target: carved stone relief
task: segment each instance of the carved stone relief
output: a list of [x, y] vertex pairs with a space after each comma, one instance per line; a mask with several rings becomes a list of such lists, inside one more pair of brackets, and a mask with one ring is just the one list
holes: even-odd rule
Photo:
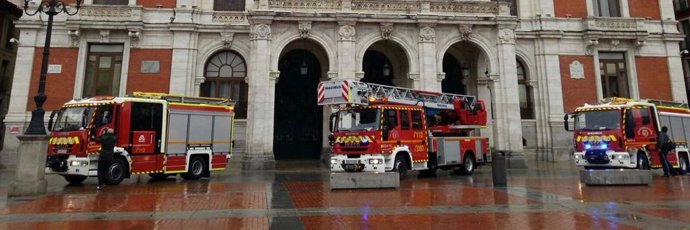
[[128, 33], [129, 38], [130, 36], [130, 46], [135, 47], [137, 47], [140, 40], [140, 33], [142, 33], [138, 30], [130, 30]]
[[270, 25], [264, 24], [256, 24], [258, 25], [253, 25], [251, 28], [251, 33], [250, 37], [252, 40], [257, 39], [271, 39], [271, 29]]
[[428, 27], [430, 26], [426, 26], [422, 28], [421, 27], [419, 37], [420, 35], [420, 42], [434, 42], [435, 38], [435, 32], [434, 28]]
[[354, 27], [350, 25], [341, 25], [338, 32], [341, 40], [352, 41], [353, 41], [356, 34], [356, 32], [355, 27]]
[[71, 46], [73, 47], [77, 47], [79, 46], [80, 38], [80, 31], [77, 29], [70, 29], [69, 31], [68, 29], [68, 34], [71, 40]]
[[460, 37], [462, 41], [467, 41], [469, 40], [472, 33], [472, 25], [459, 25], [459, 27]]
[[384, 40], [387, 40], [391, 38], [391, 36], [393, 29], [393, 23], [381, 23], [380, 28], [381, 35]]
[[220, 37], [224, 47], [227, 48], [229, 48], [232, 44], [234, 37], [234, 33], [228, 32], [220, 32]]
[[312, 27], [312, 22], [308, 21], [302, 21], [304, 22], [299, 22], [298, 27], [299, 33], [301, 38], [308, 38], [309, 36], [310, 31]]
[[509, 29], [501, 29], [499, 32], [499, 43], [515, 43], [515, 35], [513, 30]]

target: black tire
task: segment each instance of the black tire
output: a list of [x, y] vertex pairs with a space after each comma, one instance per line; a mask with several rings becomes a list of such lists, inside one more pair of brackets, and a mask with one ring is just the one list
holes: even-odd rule
[[680, 167], [675, 171], [680, 175], [684, 175], [690, 170], [690, 166], [688, 163], [688, 158], [686, 154], [679, 154], [679, 165]]
[[457, 171], [458, 174], [465, 175], [472, 175], [475, 169], [475, 167], [476, 163], [475, 163], [473, 155], [471, 153], [467, 153], [466, 155], [465, 153], [465, 158], [463, 159], [463, 163]]
[[427, 164], [428, 169], [426, 170], [421, 170], [420, 172], [420, 176], [434, 176], [436, 175], [437, 167], [438, 169], [437, 163], [434, 162], [430, 160]]
[[183, 179], [188, 180], [196, 180], [202, 177], [206, 171], [207, 170], [207, 165], [205, 162], [205, 160], [200, 157], [192, 157], [189, 164], [188, 172], [186, 173], [180, 174]]
[[402, 155], [397, 155], [395, 159], [394, 166], [394, 171], [398, 172], [399, 176], [400, 180], [401, 179], [405, 178], [408, 169], [407, 166], [407, 162]]
[[87, 176], [75, 175], [64, 175], [65, 180], [71, 185], [78, 185], [82, 183], [83, 181], [87, 179]]
[[637, 159], [637, 164], [636, 168], [639, 169], [651, 169], [651, 167], [648, 159], [646, 155], [640, 154], [638, 152]]
[[106, 176], [104, 177], [105, 183], [105, 184], [110, 185], [116, 185], [121, 183], [122, 181], [126, 176], [129, 171], [129, 167], [127, 163], [124, 159], [117, 157], [111, 162], [111, 163], [108, 167]]
[[157, 180], [163, 180], [168, 179], [166, 178], [170, 175], [169, 174], [159, 173], [150, 173], [148, 174], [152, 179]]

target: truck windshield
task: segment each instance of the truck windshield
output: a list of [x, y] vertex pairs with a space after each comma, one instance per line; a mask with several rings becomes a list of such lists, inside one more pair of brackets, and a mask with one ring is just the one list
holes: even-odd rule
[[88, 128], [91, 126], [98, 127], [109, 123], [112, 117], [112, 106], [100, 106], [98, 107], [77, 107], [63, 108], [56, 120], [53, 130], [56, 131], [73, 131]]
[[598, 111], [592, 111], [580, 112], [576, 114], [575, 121], [575, 130], [587, 130], [592, 131], [605, 130], [618, 129], [620, 126], [620, 110], [600, 110]]
[[361, 109], [343, 110], [338, 113], [338, 120], [337, 131], [367, 131], [374, 130], [378, 129], [380, 120], [380, 109], [371, 108], [369, 109]]

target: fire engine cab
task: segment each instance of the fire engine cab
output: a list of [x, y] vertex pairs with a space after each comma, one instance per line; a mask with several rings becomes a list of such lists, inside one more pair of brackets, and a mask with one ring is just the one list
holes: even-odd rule
[[105, 184], [118, 184], [125, 178], [138, 174], [147, 174], [154, 178], [164, 178], [170, 175], [180, 174], [184, 179], [197, 179], [204, 176], [209, 176], [211, 171], [224, 170], [228, 159], [232, 153], [233, 111], [233, 102], [227, 99], [179, 96], [156, 93], [143, 93], [135, 92], [132, 96], [116, 97], [95, 97], [87, 99], [76, 99], [65, 103], [61, 109], [51, 114], [48, 127], [51, 131], [45, 172], [62, 175], [69, 183], [79, 184], [88, 177], [97, 175], [98, 158], [101, 146], [98, 140], [108, 127], [114, 129], [117, 139], [114, 159], [108, 169]]
[[[668, 135], [677, 145], [676, 149], [668, 153], [668, 158], [675, 170], [682, 174], [688, 173], [688, 149], [687, 142], [690, 138], [690, 111], [685, 103], [656, 100], [635, 100], [624, 98], [608, 98], [597, 104], [586, 104], [576, 109], [574, 113], [565, 115], [565, 130], [573, 131], [574, 163], [587, 169], [626, 168], [633, 168], [644, 169], [661, 168], [658, 145], [656, 146], [657, 136], [663, 126], [668, 128]], [[572, 121], [573, 127], [569, 128]]]
[[329, 127], [332, 135], [328, 136], [332, 146], [331, 172], [377, 172], [396, 171], [402, 179], [409, 170], [418, 170], [423, 173], [432, 174], [438, 169], [453, 169], [462, 174], [472, 174], [477, 166], [490, 162], [488, 138], [477, 136], [478, 130], [486, 125], [487, 116], [484, 102], [472, 96], [421, 91], [404, 88], [345, 80], [323, 81], [318, 85], [318, 105], [331, 105], [335, 112], [331, 115]]

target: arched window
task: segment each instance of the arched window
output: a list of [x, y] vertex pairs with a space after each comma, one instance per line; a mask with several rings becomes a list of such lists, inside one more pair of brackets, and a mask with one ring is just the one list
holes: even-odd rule
[[243, 58], [238, 54], [232, 51], [223, 51], [215, 55], [208, 60], [206, 65], [204, 74], [205, 78], [205, 82], [201, 84], [200, 91], [200, 96], [209, 97], [232, 98], [235, 102], [235, 118], [242, 119], [246, 119], [247, 115], [247, 83], [245, 82], [246, 72], [246, 64]]
[[517, 69], [517, 73], [519, 92], [519, 102], [521, 119], [535, 119], [534, 112], [534, 104], [532, 96], [532, 87], [528, 84], [529, 80], [524, 67], [523, 63], [518, 59], [516, 63]]

